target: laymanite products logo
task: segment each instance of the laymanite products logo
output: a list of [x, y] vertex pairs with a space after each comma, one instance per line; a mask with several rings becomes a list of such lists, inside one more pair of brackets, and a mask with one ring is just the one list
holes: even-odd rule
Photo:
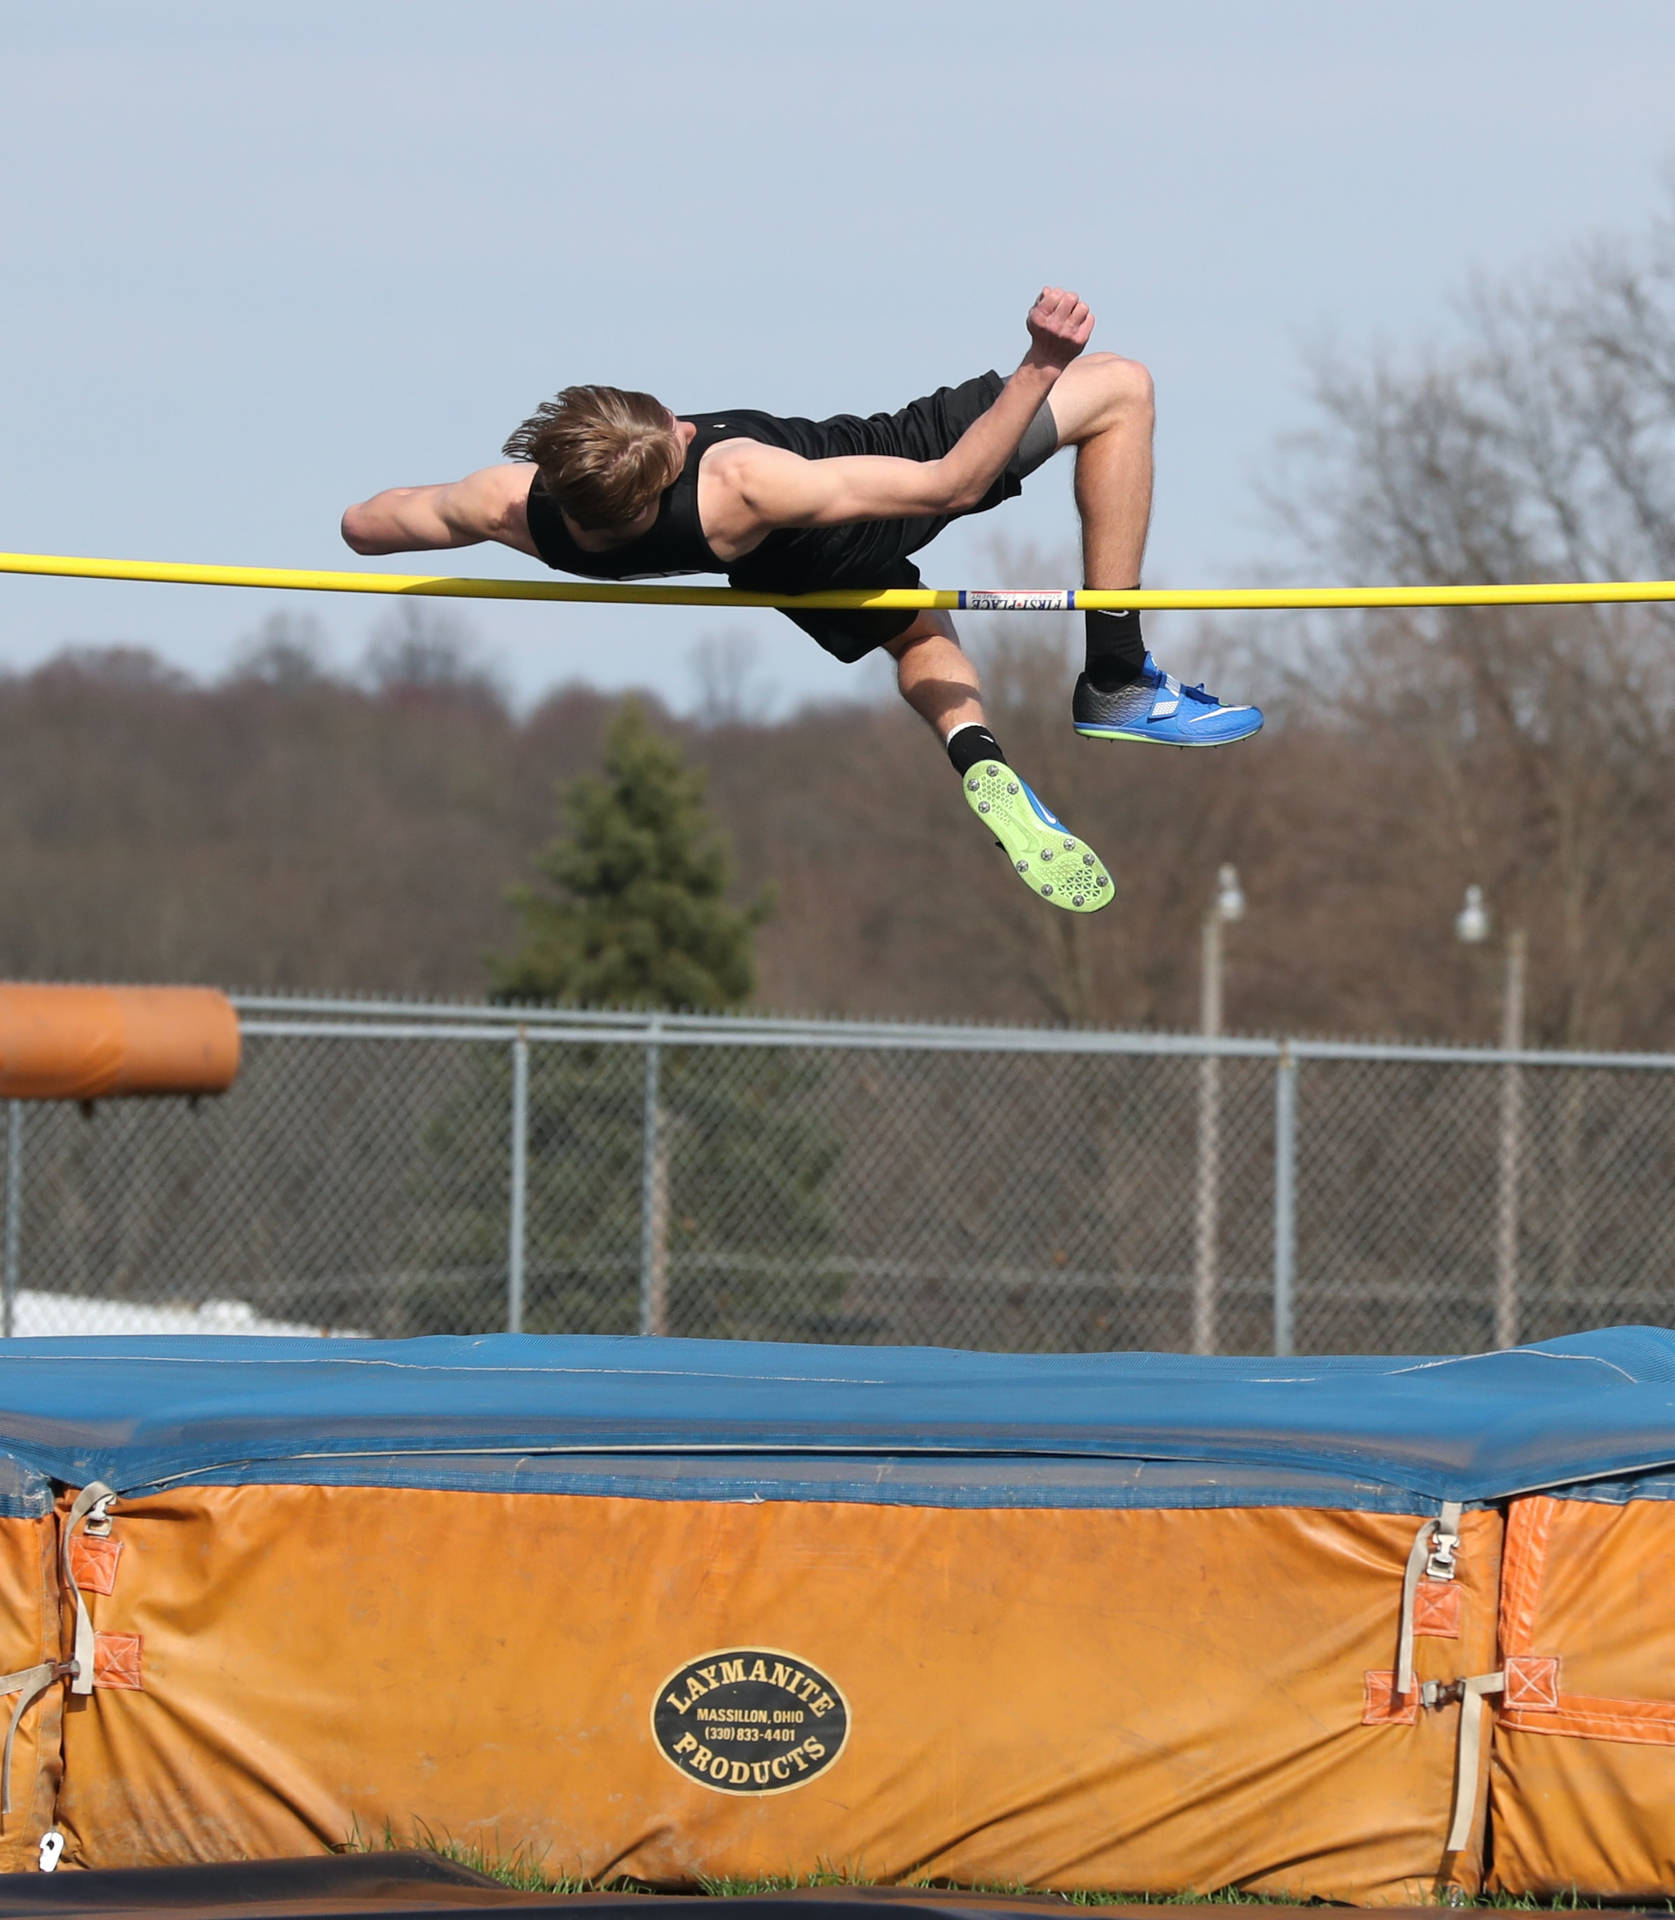
[[652, 1707], [652, 1731], [660, 1751], [682, 1774], [708, 1787], [728, 1793], [773, 1793], [802, 1786], [836, 1762], [849, 1733], [849, 1708], [837, 1684], [807, 1662], [777, 1649], [734, 1648], [702, 1655], [677, 1669], [661, 1686]]

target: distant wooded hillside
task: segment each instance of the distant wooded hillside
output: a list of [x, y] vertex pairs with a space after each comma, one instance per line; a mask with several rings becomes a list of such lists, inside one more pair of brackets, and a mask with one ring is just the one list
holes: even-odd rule
[[[827, 707], [768, 724], [675, 722], [648, 699], [652, 718], [707, 775], [709, 803], [731, 842], [747, 894], [771, 880], [776, 905], [756, 937], [759, 1005], [793, 1011], [1190, 1026], [1196, 1022], [1200, 920], [1220, 862], [1237, 863], [1250, 911], [1228, 934], [1228, 1023], [1235, 1028], [1494, 1037], [1499, 949], [1459, 947], [1452, 920], [1468, 881], [1484, 886], [1500, 932], [1523, 923], [1531, 946], [1532, 1032], [1548, 1042], [1675, 1045], [1675, 940], [1668, 875], [1675, 846], [1675, 760], [1666, 702], [1646, 698], [1656, 652], [1604, 644], [1591, 615], [1460, 616], [1442, 635], [1374, 622], [1310, 691], [1259, 658], [1230, 665], [1228, 683], [1271, 707], [1270, 728], [1250, 744], [1210, 755], [1098, 746], [1071, 736], [1060, 633], [1020, 638], [987, 664], [996, 731], [1032, 784], [1107, 857], [1121, 889], [1116, 907], [1088, 921], [1054, 913], [1025, 892], [967, 810], [945, 759], [904, 710]], [[204, 980], [254, 986], [481, 994], [518, 931], [506, 897], [559, 829], [556, 786], [598, 765], [614, 699], [562, 689], [523, 719], [445, 649], [367, 680], [336, 679], [282, 647], [215, 686], [196, 685], [137, 652], [76, 652], [0, 684], [0, 969], [10, 976]]]

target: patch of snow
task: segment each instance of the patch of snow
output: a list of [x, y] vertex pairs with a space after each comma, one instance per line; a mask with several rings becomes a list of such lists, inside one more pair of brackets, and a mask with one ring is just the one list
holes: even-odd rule
[[52, 1337], [102, 1335], [235, 1334], [239, 1335], [312, 1337], [350, 1334], [351, 1330], [262, 1318], [250, 1303], [235, 1299], [207, 1300], [196, 1305], [148, 1303], [20, 1289], [15, 1299], [14, 1337]]

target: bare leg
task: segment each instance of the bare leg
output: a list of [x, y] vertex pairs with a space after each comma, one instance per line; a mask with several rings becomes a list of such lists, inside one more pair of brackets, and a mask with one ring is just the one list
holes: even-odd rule
[[1076, 447], [1075, 500], [1081, 523], [1085, 585], [1119, 589], [1139, 585], [1152, 501], [1154, 404], [1151, 377], [1142, 364], [1113, 355], [1091, 355], [1075, 362], [1058, 383], [1049, 399], [1061, 444]]
[[960, 647], [952, 621], [940, 611], [921, 612], [907, 632], [888, 647], [897, 664], [898, 689], [904, 699], [944, 742], [956, 728], [971, 723], [984, 724], [978, 671]]
[[941, 612], [927, 611], [891, 646], [902, 696], [946, 745], [962, 727], [984, 728], [982, 732], [960, 733], [948, 749], [967, 803], [993, 836], [1021, 881], [1038, 897], [1074, 914], [1091, 913], [1110, 903], [1116, 890], [1099, 858], [1042, 806], [985, 729], [978, 672], [959, 646], [952, 622]]
[[[1049, 397], [1060, 444], [1076, 447], [1075, 498], [1081, 523], [1086, 585], [1123, 590], [1139, 585], [1151, 509], [1154, 406], [1151, 377], [1141, 364], [1112, 355], [1085, 356], [1067, 369]], [[1249, 737], [1263, 725], [1256, 707], [1225, 705], [1201, 689], [1185, 689], [1154, 667], [1149, 675], [1139, 613], [1086, 612], [1087, 663], [1072, 698], [1072, 722], [1078, 734], [1095, 739], [1144, 739], [1178, 746], [1215, 747]]]

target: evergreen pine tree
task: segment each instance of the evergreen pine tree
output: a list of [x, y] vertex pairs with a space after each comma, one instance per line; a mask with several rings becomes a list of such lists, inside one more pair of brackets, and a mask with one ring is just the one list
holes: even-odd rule
[[500, 999], [557, 1000], [592, 1006], [717, 1011], [743, 1003], [752, 991], [751, 935], [767, 911], [765, 896], [742, 912], [727, 903], [731, 861], [703, 804], [703, 775], [685, 766], [677, 746], [653, 732], [639, 702], [625, 701], [608, 734], [603, 775], [577, 778], [561, 796], [572, 834], [550, 845], [539, 862], [548, 890], [520, 887], [511, 897], [524, 923], [524, 940], [513, 954], [495, 964], [495, 994]]
[[[717, 1012], [745, 1001], [754, 982], [750, 943], [767, 901], [740, 910], [728, 904], [729, 854], [703, 804], [703, 782], [630, 700], [611, 725], [602, 775], [577, 778], [560, 794], [570, 831], [539, 857], [543, 886], [513, 893], [525, 930], [516, 951], [492, 964], [497, 999]], [[829, 1338], [844, 1279], [825, 1263], [835, 1224], [822, 1188], [842, 1149], [824, 1110], [824, 1061], [779, 1049], [663, 1048], [650, 1179], [657, 1300], [653, 1324], [686, 1335]], [[565, 1044], [532, 1048], [528, 1092], [528, 1330], [629, 1333], [638, 1323], [647, 1262], [644, 1056], [638, 1047]], [[487, 1111], [505, 1110], [507, 1067], [499, 1060], [437, 1120], [422, 1181], [427, 1205], [411, 1256], [422, 1267], [452, 1269], [464, 1283], [417, 1288], [408, 1306], [414, 1331], [473, 1330], [483, 1310], [480, 1275], [491, 1273], [505, 1238], [504, 1177], [498, 1166], [488, 1178], [470, 1151]]]

